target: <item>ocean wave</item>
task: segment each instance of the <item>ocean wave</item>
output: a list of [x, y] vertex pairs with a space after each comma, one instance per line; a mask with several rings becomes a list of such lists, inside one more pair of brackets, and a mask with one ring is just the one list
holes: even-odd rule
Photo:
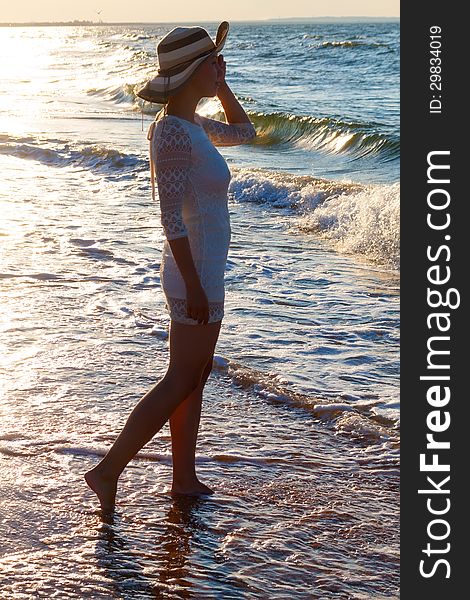
[[383, 43], [349, 40], [345, 40], [341, 41], [324, 41], [320, 43], [310, 45], [319, 49], [334, 48], [379, 48], [383, 47], [391, 49], [389, 44]]
[[123, 34], [117, 34], [113, 36], [112, 37], [112, 38], [119, 39], [129, 39], [138, 41], [142, 41], [154, 39], [153, 35], [140, 32], [127, 32]]
[[266, 373], [223, 357], [214, 356], [214, 370], [226, 373], [235, 385], [248, 390], [272, 404], [287, 405], [305, 410], [315, 418], [339, 432], [364, 442], [375, 445], [386, 442], [394, 446], [399, 446], [399, 425], [398, 410], [392, 412], [388, 409], [389, 401], [380, 399], [367, 399], [342, 397], [335, 401], [309, 396], [286, 387], [281, 376], [270, 372]]
[[80, 167], [95, 172], [106, 174], [119, 174], [124, 177], [128, 177], [134, 172], [148, 169], [148, 161], [134, 154], [124, 152], [95, 144], [72, 145], [66, 142], [57, 147], [58, 140], [53, 140], [54, 147], [47, 147], [48, 140], [41, 141], [30, 138], [16, 138], [8, 136], [3, 136], [0, 140], [0, 154], [8, 155], [27, 160], [34, 160], [50, 166], [63, 167]]
[[339, 182], [307, 176], [302, 176], [259, 169], [244, 169], [231, 167], [233, 174], [229, 191], [235, 200], [241, 202], [268, 203], [273, 209], [288, 209], [294, 213], [293, 226], [305, 232], [311, 232], [319, 235], [338, 251], [363, 257], [375, 263], [382, 264], [393, 269], [399, 269], [400, 257], [400, 184], [372, 184], [366, 185], [349, 182]]
[[[230, 195], [238, 202], [268, 203], [272, 209], [289, 209], [292, 226], [303, 232], [310, 232], [322, 237], [337, 251], [361, 256], [376, 263], [399, 270], [400, 254], [400, 184], [361, 184], [350, 182], [342, 182], [257, 168], [246, 169], [231, 166], [232, 176], [229, 191]], [[55, 140], [36, 140], [3, 136], [0, 140], [0, 154], [6, 154], [27, 160], [34, 160], [50, 166], [83, 168], [113, 179], [132, 179], [137, 173], [148, 170], [148, 159], [144, 157], [95, 144], [72, 145]]]
[[[290, 145], [313, 151], [317, 150], [332, 154], [349, 154], [354, 161], [370, 155], [384, 161], [398, 160], [400, 156], [400, 142], [398, 134], [384, 133], [382, 124], [378, 123], [349, 121], [330, 117], [318, 117], [280, 112], [267, 113], [263, 112], [246, 111], [257, 130], [257, 137], [253, 144], [264, 146]], [[133, 110], [143, 110], [145, 114], [152, 115], [158, 113], [161, 108], [161, 104], [144, 102], [135, 95], [144, 82], [136, 84], [125, 83], [121, 85], [89, 89], [87, 93], [118, 104], [128, 103]], [[204, 115], [213, 118], [223, 118], [222, 113]], [[239, 98], [243, 101], [255, 102], [253, 98]], [[203, 115], [204, 109], [198, 111]]]
[[400, 144], [398, 136], [391, 134], [387, 135], [380, 131], [380, 124], [348, 121], [327, 117], [319, 118], [311, 116], [303, 116], [286, 113], [249, 113], [250, 118], [257, 129], [257, 137], [254, 143], [269, 146], [280, 144], [289, 144], [296, 145], [308, 150], [320, 150], [327, 153], [336, 154], [350, 153], [355, 160], [368, 155], [374, 155], [385, 161], [400, 159]]
[[136, 100], [136, 94], [135, 85], [131, 84], [124, 84], [117, 86], [115, 85], [103, 88], [92, 88], [86, 91], [88, 95], [99, 96], [106, 100], [119, 104], [125, 103], [134, 104]]
[[[269, 113], [246, 111], [257, 130], [257, 137], [253, 144], [264, 146], [290, 145], [313, 151], [317, 150], [332, 154], [349, 154], [354, 161], [370, 155], [384, 161], [398, 160], [400, 156], [400, 141], [398, 135], [383, 133], [383, 124], [377, 123], [348, 121], [330, 117], [318, 117], [280, 112]], [[128, 103], [133, 110], [143, 110], [144, 114], [153, 115], [161, 110], [161, 104], [144, 102], [136, 95], [144, 82], [136, 84], [125, 83], [121, 85], [89, 89], [87, 93], [117, 104]], [[223, 118], [222, 113], [204, 115], [213, 118]], [[239, 98], [243, 101], [254, 102], [253, 98]]]
[[313, 209], [306, 212], [298, 222], [299, 228], [304, 231], [317, 232], [326, 239], [340, 252], [364, 256], [376, 263], [384, 263], [394, 269], [399, 269], [400, 263], [400, 184], [396, 183], [391, 185], [382, 184], [368, 185], [362, 190], [331, 195]]

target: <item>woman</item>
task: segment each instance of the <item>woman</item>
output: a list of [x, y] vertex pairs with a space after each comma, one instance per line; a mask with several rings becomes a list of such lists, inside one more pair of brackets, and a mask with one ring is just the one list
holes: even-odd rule
[[[169, 418], [172, 441], [173, 481], [171, 492], [177, 494], [210, 494], [214, 491], [198, 480], [195, 469], [195, 449], [201, 411], [203, 389], [212, 368], [213, 355], [224, 313], [224, 273], [231, 233], [227, 200], [230, 172], [225, 161], [214, 145], [233, 145], [248, 142], [256, 136], [255, 129], [225, 80], [226, 64], [219, 52], [223, 48], [229, 27], [226, 21], [219, 25], [215, 44], [205, 29], [198, 27], [175, 27], [158, 43], [159, 72], [137, 94], [144, 99], [166, 104], [149, 129], [152, 193], [154, 198], [154, 175], [158, 186], [162, 225], [165, 237], [160, 273], [170, 319], [169, 341], [170, 359], [166, 374], [139, 402], [131, 413], [124, 428], [100, 463], [85, 474], [85, 480], [99, 498], [102, 510], [114, 508], [118, 478], [128, 463], [145, 444], [150, 441]], [[228, 123], [223, 123], [197, 114], [195, 110], [200, 98], [218, 95]]]

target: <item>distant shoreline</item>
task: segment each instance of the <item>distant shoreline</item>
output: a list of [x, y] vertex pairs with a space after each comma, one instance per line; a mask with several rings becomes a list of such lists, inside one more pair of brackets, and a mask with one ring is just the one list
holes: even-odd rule
[[[253, 20], [231, 20], [232, 23], [251, 23], [255, 24], [278, 23], [290, 24], [311, 23], [400, 23], [400, 17], [346, 17], [304, 17], [276, 18]], [[158, 25], [190, 23], [193, 21], [144, 22], [101, 22], [81, 20], [82, 21], [75, 20], [73, 21], [49, 22], [50, 21], [38, 22], [10, 22], [0, 23], [0, 27], [17, 27], [40, 26], [117, 26]], [[219, 21], [210, 21], [200, 20], [199, 23], [219, 23]]]

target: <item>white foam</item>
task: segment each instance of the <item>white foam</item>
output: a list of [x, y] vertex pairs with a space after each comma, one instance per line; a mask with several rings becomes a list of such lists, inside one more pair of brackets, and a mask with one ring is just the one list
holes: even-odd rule
[[168, 330], [164, 329], [162, 329], [158, 323], [151, 328], [150, 335], [155, 336], [161, 339], [167, 339], [169, 335]]
[[315, 233], [327, 240], [336, 250], [349, 254], [360, 255], [377, 263], [384, 264], [395, 269], [399, 269], [400, 247], [400, 183], [364, 185], [346, 181], [342, 182], [257, 169], [234, 169], [230, 190], [238, 202], [266, 203], [277, 209], [292, 209], [301, 215], [292, 223], [303, 231]]
[[216, 367], [220, 369], [227, 369], [230, 361], [224, 357], [223, 356], [214, 354], [213, 359], [213, 366]]
[[330, 413], [351, 411], [355, 409], [353, 406], [343, 403], [328, 403], [324, 404], [322, 403], [320, 404], [314, 404], [313, 409], [316, 414], [321, 417], [323, 416], [328, 418], [332, 415]]
[[367, 186], [362, 190], [330, 197], [303, 216], [301, 222], [302, 228], [317, 231], [332, 244], [338, 250], [342, 252], [362, 255], [377, 262], [386, 263], [395, 269], [399, 269], [400, 251], [400, 187], [399, 182], [391, 185], [380, 184]]

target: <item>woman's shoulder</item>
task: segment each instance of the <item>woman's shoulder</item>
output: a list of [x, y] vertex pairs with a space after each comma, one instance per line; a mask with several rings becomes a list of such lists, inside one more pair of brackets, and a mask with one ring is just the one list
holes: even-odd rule
[[153, 137], [154, 143], [160, 148], [164, 148], [187, 151], [190, 151], [192, 146], [192, 140], [190, 128], [178, 118], [175, 118], [174, 115], [165, 115], [154, 122], [155, 124], [155, 129]]
[[184, 121], [178, 117], [174, 115], [165, 114], [157, 120], [155, 122], [156, 129], [160, 132], [166, 135], [179, 134], [185, 134], [190, 135], [190, 129]]

